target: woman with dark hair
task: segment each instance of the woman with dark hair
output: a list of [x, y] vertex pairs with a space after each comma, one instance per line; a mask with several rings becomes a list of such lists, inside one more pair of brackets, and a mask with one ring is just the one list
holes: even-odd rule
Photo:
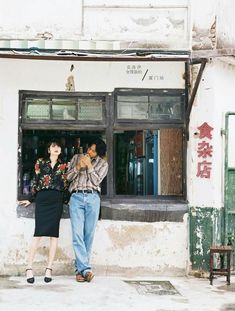
[[27, 280], [28, 283], [33, 283], [35, 281], [32, 268], [33, 262], [37, 248], [42, 237], [50, 237], [49, 257], [44, 279], [46, 283], [52, 281], [51, 272], [52, 274], [52, 266], [57, 247], [59, 232], [59, 226], [63, 208], [63, 192], [67, 186], [66, 175], [67, 165], [61, 161], [60, 157], [61, 155], [61, 144], [55, 140], [53, 140], [48, 143], [45, 157], [37, 159], [35, 166], [35, 172], [31, 189], [32, 194], [30, 199], [20, 201], [19, 204], [26, 207], [32, 203], [35, 198], [35, 232], [29, 252], [28, 261], [28, 265], [26, 270]]

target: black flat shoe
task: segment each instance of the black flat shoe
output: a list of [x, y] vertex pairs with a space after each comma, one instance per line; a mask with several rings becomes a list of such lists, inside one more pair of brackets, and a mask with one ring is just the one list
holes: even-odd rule
[[[28, 278], [26, 279], [29, 284], [33, 284], [35, 282], [35, 278], [33, 277]], [[30, 269], [26, 269], [26, 274], [27, 272], [27, 271], [32, 270], [31, 267]]]
[[[50, 277], [46, 277], [45, 275], [44, 280], [44, 282], [48, 283], [52, 281], [52, 278]], [[47, 269], [48, 270], [52, 271], [52, 269], [50, 268], [46, 268], [45, 271], [45, 273]]]

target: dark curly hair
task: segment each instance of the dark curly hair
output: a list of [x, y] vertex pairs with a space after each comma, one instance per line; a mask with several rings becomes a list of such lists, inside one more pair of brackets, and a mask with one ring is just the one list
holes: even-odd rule
[[88, 146], [89, 147], [91, 147], [94, 143], [96, 146], [96, 151], [97, 155], [101, 157], [102, 159], [105, 156], [107, 148], [105, 142], [101, 139], [100, 138], [96, 139], [97, 140], [91, 142]]

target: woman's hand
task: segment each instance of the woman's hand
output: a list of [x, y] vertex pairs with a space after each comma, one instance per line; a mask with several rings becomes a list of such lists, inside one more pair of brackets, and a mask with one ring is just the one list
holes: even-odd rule
[[17, 204], [24, 206], [22, 207], [27, 207], [32, 203], [28, 200], [22, 200], [17, 202], [19, 203]]

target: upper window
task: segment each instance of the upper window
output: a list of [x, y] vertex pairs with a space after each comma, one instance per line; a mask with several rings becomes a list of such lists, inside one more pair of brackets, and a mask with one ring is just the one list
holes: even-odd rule
[[148, 94], [144, 95], [144, 94], [135, 95], [131, 94], [125, 94], [129, 92], [123, 92], [123, 95], [120, 95], [120, 90], [117, 94], [116, 99], [116, 110], [117, 120], [121, 121], [128, 120], [156, 121], [161, 122], [166, 122], [183, 121], [184, 113], [184, 91], [180, 90], [173, 91], [169, 90], [159, 90], [152, 94], [148, 90]]
[[51, 121], [64, 121], [68, 120], [73, 121], [97, 121], [101, 122], [105, 116], [105, 96], [97, 96], [93, 97], [89, 96], [81, 96], [73, 98], [69, 96], [63, 97], [54, 97], [42, 96], [40, 97], [26, 96], [24, 100], [25, 103], [24, 108], [23, 117], [26, 122], [38, 121], [42, 121], [46, 120]]

